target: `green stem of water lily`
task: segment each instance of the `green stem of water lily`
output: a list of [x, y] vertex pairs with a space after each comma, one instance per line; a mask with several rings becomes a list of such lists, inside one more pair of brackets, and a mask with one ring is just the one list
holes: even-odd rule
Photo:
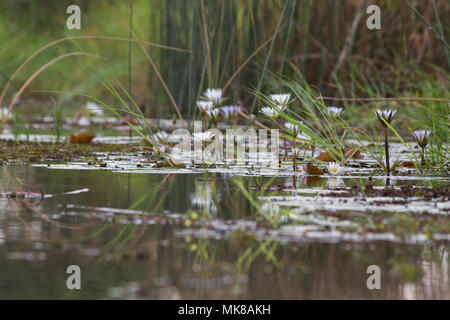
[[390, 165], [389, 161], [388, 138], [388, 129], [386, 125], [385, 127], [385, 153], [386, 167], [387, 175], [390, 175]]
[[293, 158], [294, 172], [297, 172], [297, 160], [296, 143], [296, 139], [294, 136], [293, 141]]
[[203, 131], [205, 132], [207, 129], [207, 113], [205, 112], [203, 112]]
[[421, 150], [422, 150], [421, 155], [421, 163], [423, 167], [425, 164], [425, 147], [422, 147]]

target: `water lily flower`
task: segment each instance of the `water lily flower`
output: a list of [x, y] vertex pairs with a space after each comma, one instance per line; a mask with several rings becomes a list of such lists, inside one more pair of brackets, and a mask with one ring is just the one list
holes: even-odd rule
[[[4, 119], [7, 115], [8, 117], [8, 111], [9, 111], [8, 107], [4, 106], [6, 107], [0, 108], [0, 119]], [[9, 115], [10, 118], [13, 114], [12, 111]]]
[[0, 109], [0, 117], [3, 117], [7, 115], [8, 113], [8, 108], [6, 107], [4, 107]]
[[238, 111], [242, 111], [242, 107], [238, 105], [228, 105], [220, 108], [220, 110], [225, 117], [229, 119], [235, 116], [237, 116], [236, 115]]
[[213, 133], [209, 132], [195, 132], [197, 133], [193, 133], [193, 136], [194, 140], [202, 142], [206, 142], [211, 140], [213, 136]]
[[162, 130], [162, 131], [157, 132], [154, 134], [154, 138], [159, 141], [161, 142], [165, 142], [169, 136], [169, 135], [166, 131]]
[[421, 129], [423, 130], [417, 130], [412, 133], [418, 144], [421, 148], [425, 148], [426, 147], [428, 143], [428, 139], [430, 134], [430, 131], [429, 130], [425, 130]]
[[342, 169], [342, 166], [338, 163], [334, 162], [332, 162], [328, 164], [327, 167], [328, 172], [332, 175], [338, 175]]
[[94, 102], [89, 101], [86, 103], [86, 107], [88, 111], [91, 115], [98, 116], [103, 116], [104, 114], [102, 107], [103, 106], [101, 106]]
[[197, 100], [199, 101], [196, 102], [197, 106], [202, 113], [204, 113], [213, 108], [213, 106], [214, 106], [212, 101]]
[[289, 102], [290, 98], [291, 95], [288, 93], [286, 94], [273, 94], [269, 96], [272, 101], [279, 105], [283, 107], [283, 109], [286, 107]]
[[206, 114], [211, 118], [216, 119], [218, 117], [220, 110], [219, 108], [215, 108], [207, 110], [206, 109]]
[[389, 176], [390, 172], [389, 151], [387, 123], [388, 125], [392, 120], [397, 111], [393, 109], [379, 109], [377, 110], [376, 111], [377, 117], [384, 127], [385, 135], [385, 156], [386, 160], [385, 164], [387, 173]]
[[90, 119], [86, 117], [80, 117], [77, 122], [77, 125], [82, 126], [86, 126], [86, 127], [91, 125], [91, 123], [92, 123]]
[[375, 111], [378, 118], [383, 125], [383, 126], [387, 127], [383, 119], [389, 124], [390, 124], [393, 118], [397, 111], [398, 110], [390, 109], [379, 109]]
[[300, 132], [300, 128], [295, 124], [288, 122], [287, 121], [284, 125], [286, 129], [289, 133], [291, 136], [296, 137]]
[[204, 92], [204, 96], [209, 100], [216, 104], [216, 105], [221, 103], [222, 99], [222, 89], [218, 88], [209, 88]]
[[423, 166], [425, 163], [425, 149], [429, 141], [428, 139], [430, 134], [430, 131], [428, 130], [422, 130], [424, 129], [420, 130], [413, 131], [413, 135], [415, 138], [418, 144], [421, 148], [422, 149], [421, 156], [422, 157], [421, 162]]
[[275, 120], [277, 119], [279, 114], [278, 113], [276, 110], [270, 107], [264, 107], [260, 109], [260, 113], [261, 113], [266, 116]]
[[341, 107], [337, 107], [331, 106], [327, 108], [328, 113], [332, 116], [337, 117], [343, 113], [344, 109]]

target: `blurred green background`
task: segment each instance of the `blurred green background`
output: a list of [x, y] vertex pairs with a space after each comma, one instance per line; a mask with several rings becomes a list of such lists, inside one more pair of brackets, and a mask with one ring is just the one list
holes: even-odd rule
[[[230, 102], [241, 101], [248, 110], [256, 103], [250, 91], [256, 88], [269, 93], [283, 90], [275, 74], [297, 81], [305, 81], [325, 96], [347, 97], [448, 96], [449, 61], [445, 35], [449, 30], [450, 3], [445, 0], [427, 1], [297, 0], [213, 0], [168, 0], [100, 1], [78, 0], [2, 0], [0, 4], [0, 89], [4, 86], [19, 65], [38, 49], [55, 40], [70, 36], [91, 35], [129, 38], [130, 12], [132, 4], [132, 27], [137, 39], [189, 50], [182, 52], [146, 46], [168, 88], [185, 116], [193, 115], [196, 100], [206, 87], [223, 87], [249, 56], [254, 55], [233, 80], [225, 93]], [[129, 63], [131, 59], [131, 93], [136, 102], [145, 109], [146, 115], [171, 117], [174, 113], [167, 94], [154, 70], [150, 65], [142, 49], [135, 42], [130, 49], [127, 42], [93, 39], [79, 39], [63, 42], [50, 47], [38, 55], [18, 74], [2, 103], [7, 104], [20, 86], [38, 69], [51, 60], [67, 52], [82, 51], [97, 54], [107, 59], [103, 61], [90, 57], [70, 57], [57, 62], [32, 81], [19, 104], [39, 108], [52, 107], [48, 91], [58, 90], [87, 93], [113, 103], [111, 96], [99, 82], [99, 78], [110, 72], [116, 75], [125, 88], [129, 87]], [[81, 7], [81, 30], [68, 30], [66, 26], [66, 7], [75, 3]], [[381, 7], [381, 30], [369, 30], [366, 26], [367, 14], [365, 9], [371, 3]], [[76, 109], [87, 99], [74, 96], [65, 97], [63, 102]], [[361, 19], [354, 18], [362, 11]], [[352, 23], [356, 23], [356, 29], [352, 30]]]

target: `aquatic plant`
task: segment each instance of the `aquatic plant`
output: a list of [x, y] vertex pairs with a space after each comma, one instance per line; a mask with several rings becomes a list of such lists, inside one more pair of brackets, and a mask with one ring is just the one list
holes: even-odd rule
[[282, 94], [271, 94], [269, 97], [273, 102], [283, 110], [288, 104], [290, 101], [291, 94], [289, 93], [284, 93]]
[[89, 100], [86, 104], [86, 108], [89, 114], [90, 115], [94, 116], [98, 116], [100, 117], [104, 115], [104, 113], [102, 107], [94, 102], [90, 101]]
[[165, 143], [167, 140], [169, 136], [169, 135], [166, 131], [162, 130], [163, 131], [156, 132], [154, 135], [155, 139], [160, 142], [163, 143]]
[[376, 114], [379, 120], [382, 124], [384, 128], [385, 140], [385, 158], [386, 170], [388, 176], [390, 172], [389, 151], [388, 134], [388, 127], [397, 111], [393, 109], [376, 109]]
[[222, 100], [222, 89], [218, 88], [208, 88], [204, 93], [205, 98], [212, 102], [216, 106], [221, 104]]
[[424, 165], [425, 163], [425, 149], [428, 144], [429, 140], [430, 131], [422, 129], [423, 130], [417, 130], [412, 133], [418, 145], [420, 146], [421, 150], [421, 164]]
[[341, 172], [342, 168], [342, 167], [339, 163], [335, 162], [332, 162], [328, 164], [327, 167], [328, 172], [332, 175], [337, 175]]
[[193, 133], [193, 139], [196, 141], [200, 141], [202, 143], [209, 141], [212, 139], [213, 135], [211, 132], [195, 132], [197, 133]]
[[[292, 140], [293, 150], [297, 150], [296, 145], [297, 136], [300, 134], [300, 128], [295, 124], [289, 123], [291, 122], [286, 122], [284, 125], [287, 131], [290, 135], [292, 138]], [[294, 170], [295, 172], [297, 167], [296, 164], [296, 157], [294, 157]]]
[[242, 107], [238, 105], [228, 105], [220, 107], [220, 111], [225, 118], [229, 121], [236, 120], [238, 112], [242, 112]]
[[327, 108], [327, 110], [330, 116], [335, 117], [337, 117], [341, 115], [344, 111], [345, 110], [341, 107], [337, 107], [331, 106]]
[[212, 101], [198, 100], [196, 103], [197, 106], [203, 116], [203, 131], [207, 130], [207, 123], [208, 111], [212, 109], [214, 106], [213, 102]]
[[8, 116], [9, 112], [8, 107], [4, 107], [0, 108], [0, 120], [4, 119], [3, 118]]
[[292, 150], [293, 164], [293, 171], [296, 172], [297, 172], [297, 159], [299, 155], [300, 151], [299, 148], [294, 147]]
[[218, 117], [220, 112], [220, 109], [218, 108], [214, 108], [206, 111], [207, 114], [212, 121], [215, 127], [217, 128]]
[[259, 112], [263, 114], [263, 115], [272, 119], [272, 120], [276, 120], [278, 118], [279, 114], [276, 110], [268, 106], [260, 109]]

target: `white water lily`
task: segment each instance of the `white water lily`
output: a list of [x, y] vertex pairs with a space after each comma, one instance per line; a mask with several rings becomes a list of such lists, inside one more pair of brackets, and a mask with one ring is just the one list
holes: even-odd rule
[[[8, 107], [4, 107], [0, 109], [0, 118], [3, 118], [7, 116], [8, 114]], [[11, 114], [9, 115], [12, 115], [12, 111]]]
[[85, 127], [83, 126], [86, 126], [87, 127], [91, 125], [91, 123], [92, 123], [90, 119], [86, 117], [80, 117], [77, 122], [77, 125]]
[[221, 109], [215, 108], [207, 110], [206, 111], [207, 115], [211, 118], [217, 118], [219, 114], [220, 110]]
[[199, 101], [196, 102], [197, 106], [202, 113], [204, 113], [213, 108], [213, 106], [214, 106], [212, 101], [197, 100]]
[[216, 105], [221, 103], [222, 99], [222, 89], [218, 88], [209, 88], [204, 92], [204, 96], [209, 100], [216, 104]]
[[286, 94], [273, 94], [269, 96], [271, 100], [275, 102], [277, 104], [283, 107], [283, 109], [286, 107], [289, 102], [290, 98], [291, 95], [288, 93]]
[[279, 115], [277, 111], [270, 107], [264, 107], [260, 109], [260, 113], [262, 113], [264, 115], [273, 119], [276, 119], [278, 116]]
[[288, 132], [288, 133], [294, 137], [296, 137], [300, 131], [300, 128], [295, 124], [288, 122], [287, 121], [284, 125], [284, 126]]
[[242, 107], [238, 105], [228, 105], [220, 108], [220, 110], [225, 117], [228, 118], [234, 117], [237, 113], [238, 111], [242, 111]]
[[169, 136], [169, 135], [166, 131], [162, 130], [162, 131], [157, 132], [154, 134], [154, 138], [159, 141], [161, 142], [165, 142]]
[[328, 172], [332, 175], [337, 175], [341, 172], [342, 168], [342, 167], [339, 163], [333, 162], [332, 162], [328, 164], [327, 167]]
[[86, 107], [88, 111], [91, 115], [98, 116], [103, 116], [104, 114], [103, 107], [94, 102], [89, 101], [86, 103]]
[[341, 107], [337, 107], [331, 106], [327, 108], [328, 113], [333, 116], [336, 117], [343, 113], [344, 109]]
[[303, 133], [298, 125], [293, 124], [289, 122], [286, 122], [285, 125], [284, 125], [289, 134], [293, 137], [297, 139], [304, 140], [311, 140], [311, 138], [307, 135]]
[[420, 147], [425, 148], [428, 143], [428, 139], [430, 134], [430, 131], [429, 130], [425, 130], [421, 129], [423, 130], [417, 130], [412, 133], [413, 135]]
[[209, 132], [195, 132], [197, 133], [193, 133], [193, 136], [194, 140], [202, 142], [206, 142], [211, 140], [213, 136], [213, 133]]
[[390, 109], [377, 109], [376, 112], [376, 114], [380, 121], [385, 127], [386, 125], [382, 119], [383, 119], [389, 124], [392, 120], [397, 111], [398, 110]]

